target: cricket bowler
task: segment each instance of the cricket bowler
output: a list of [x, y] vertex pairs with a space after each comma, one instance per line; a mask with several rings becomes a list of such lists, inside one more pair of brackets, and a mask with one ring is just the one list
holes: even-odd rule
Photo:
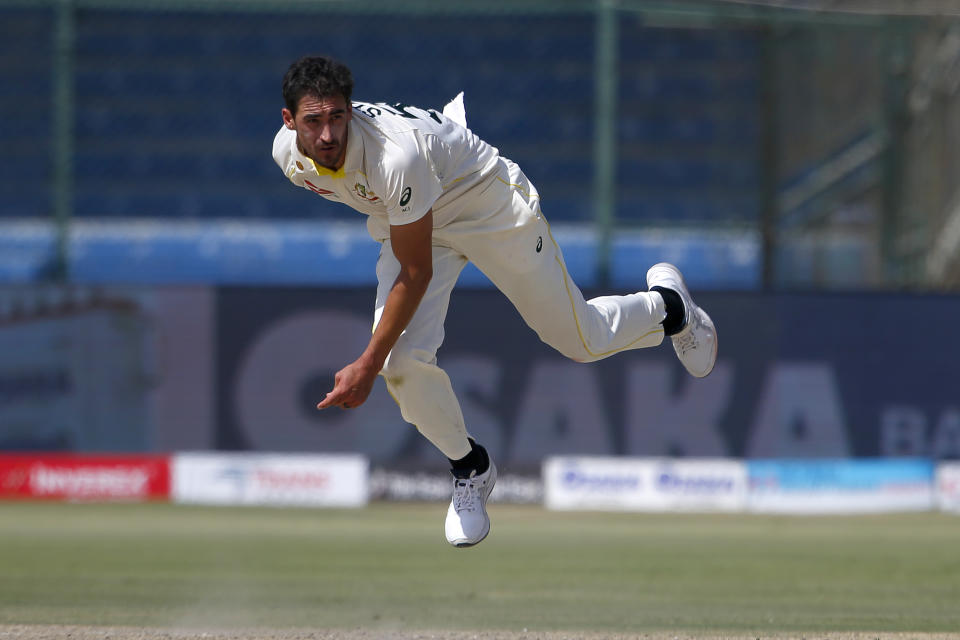
[[454, 480], [453, 494], [444, 525], [449, 544], [466, 548], [483, 541], [491, 528], [485, 505], [498, 473], [486, 450], [469, 436], [451, 381], [437, 362], [451, 292], [466, 262], [473, 262], [510, 301], [541, 340], [575, 362], [591, 362], [628, 350], [657, 346], [669, 335], [679, 360], [691, 375], [702, 378], [712, 371], [717, 357], [717, 332], [708, 314], [694, 303], [677, 268], [664, 262], [651, 267], [646, 276], [647, 291], [585, 300], [569, 273], [541, 209], [538, 192], [519, 167], [468, 129], [461, 94], [440, 112], [406, 105], [352, 101], [353, 77], [347, 66], [329, 57], [304, 57], [291, 64], [283, 80], [283, 124], [273, 142], [273, 157], [291, 183], [366, 214], [368, 232], [381, 246], [376, 272], [378, 282], [372, 336], [364, 352], [335, 375], [334, 386], [317, 407], [355, 409], [366, 401], [377, 375], [382, 375], [404, 418], [449, 459]]

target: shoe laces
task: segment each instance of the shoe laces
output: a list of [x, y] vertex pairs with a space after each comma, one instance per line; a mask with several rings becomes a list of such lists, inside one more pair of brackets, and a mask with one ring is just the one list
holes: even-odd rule
[[674, 345], [678, 352], [682, 355], [697, 348], [698, 342], [695, 329], [698, 322], [696, 315], [691, 315], [689, 322], [692, 323], [681, 332], [673, 337]]
[[476, 478], [471, 478], [467, 479], [455, 479], [453, 501], [454, 510], [458, 512], [465, 511], [473, 511], [477, 510], [480, 499], [480, 491], [484, 483], [483, 481]]
[[692, 331], [685, 335], [677, 337], [675, 345], [682, 355], [690, 351], [697, 348], [697, 339]]

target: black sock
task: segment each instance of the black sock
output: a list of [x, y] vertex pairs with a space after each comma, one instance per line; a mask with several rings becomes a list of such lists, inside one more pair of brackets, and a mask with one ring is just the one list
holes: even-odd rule
[[676, 291], [657, 286], [654, 286], [649, 290], [658, 292], [664, 300], [664, 306], [667, 316], [662, 322], [666, 336], [670, 336], [674, 335], [684, 328], [685, 320], [685, 311], [683, 302], [681, 297]]
[[488, 470], [489, 466], [489, 457], [484, 447], [478, 444], [470, 437], [471, 450], [467, 455], [458, 460], [449, 459], [454, 476], [461, 478], [468, 478], [474, 470], [478, 476]]

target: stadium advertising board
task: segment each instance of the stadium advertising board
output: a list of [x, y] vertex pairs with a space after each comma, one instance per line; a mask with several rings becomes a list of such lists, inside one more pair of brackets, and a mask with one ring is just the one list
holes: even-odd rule
[[933, 464], [930, 460], [912, 459], [858, 460], [793, 460], [749, 461], [747, 465], [749, 486], [748, 507], [751, 511], [769, 513], [864, 513], [931, 510], [934, 506]]
[[946, 511], [960, 513], [960, 463], [942, 463], [938, 465], [936, 473], [936, 485], [937, 505], [941, 510]]
[[[960, 298], [944, 296], [841, 294], [782, 295], [702, 293], [696, 299], [711, 313], [722, 336], [718, 365], [709, 377], [696, 381], [683, 372], [669, 345], [621, 354], [587, 366], [569, 361], [541, 343], [499, 292], [488, 290], [454, 290], [439, 358], [460, 398], [467, 425], [504, 469], [536, 475], [543, 457], [564, 455], [765, 459], [796, 458], [901, 457], [951, 458], [960, 456], [960, 402], [951, 381], [960, 379], [960, 360], [938, 345], [953, 343], [950, 326], [936, 323], [922, 332], [903, 332], [918, 317], [960, 316]], [[332, 386], [334, 373], [357, 356], [369, 340], [374, 292], [370, 289], [270, 288], [221, 288], [216, 291], [215, 433], [209, 438], [216, 449], [274, 451], [354, 451], [366, 454], [374, 464], [443, 471], [444, 459], [405, 421], [380, 380], [363, 408], [318, 412], [314, 405]]]
[[213, 290], [202, 288], [172, 287], [167, 288], [70, 286], [45, 285], [34, 287], [0, 287], [0, 450], [12, 451], [161, 452], [212, 447]]
[[[0, 449], [27, 450], [143, 451], [147, 449], [147, 381], [149, 377], [145, 318], [134, 307], [111, 300], [71, 301], [61, 306], [43, 305], [32, 311], [24, 310], [13, 318], [0, 318]], [[8, 296], [0, 294], [0, 302], [7, 302]]]
[[0, 455], [0, 497], [7, 499], [40, 499], [82, 501], [125, 501], [168, 500], [170, 493], [170, 480], [169, 459], [165, 456], [84, 456], [62, 455]]
[[172, 498], [175, 503], [227, 505], [306, 506], [317, 507], [360, 507], [367, 504], [369, 497], [369, 463], [365, 457], [358, 455], [325, 455], [181, 453], [173, 457], [173, 477]]
[[[763, 459], [792, 458], [899, 457], [960, 458], [960, 402], [950, 381], [960, 379], [960, 362], [939, 345], [952, 343], [948, 325], [933, 325], [922, 333], [901, 331], [918, 317], [960, 316], [960, 299], [952, 296], [828, 295], [697, 294], [716, 321], [723, 339], [717, 368], [706, 380], [691, 379], [681, 368], [669, 345], [621, 354], [588, 366], [569, 361], [541, 343], [498, 291], [466, 289], [454, 291], [439, 360], [459, 395], [467, 425], [507, 473], [536, 476], [545, 457], [565, 455]], [[80, 290], [51, 313], [50, 291], [0, 290], [0, 449], [11, 451], [129, 451], [152, 452], [211, 450], [277, 452], [360, 453], [377, 467], [446, 473], [444, 457], [403, 420], [380, 379], [366, 404], [358, 410], [317, 412], [314, 405], [332, 386], [334, 374], [364, 349], [370, 334], [374, 288], [107, 287]]]
[[683, 460], [591, 457], [551, 457], [544, 462], [543, 470], [545, 507], [558, 510], [699, 511], [744, 511], [746, 503], [746, 470], [743, 462], [732, 460], [687, 459]]

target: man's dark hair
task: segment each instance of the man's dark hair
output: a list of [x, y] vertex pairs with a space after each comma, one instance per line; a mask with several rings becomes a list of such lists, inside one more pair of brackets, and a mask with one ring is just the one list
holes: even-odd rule
[[292, 63], [284, 76], [282, 89], [283, 97], [287, 108], [294, 114], [301, 98], [306, 95], [321, 98], [327, 98], [341, 95], [349, 106], [353, 87], [352, 74], [347, 66], [331, 57], [323, 56], [305, 56]]

